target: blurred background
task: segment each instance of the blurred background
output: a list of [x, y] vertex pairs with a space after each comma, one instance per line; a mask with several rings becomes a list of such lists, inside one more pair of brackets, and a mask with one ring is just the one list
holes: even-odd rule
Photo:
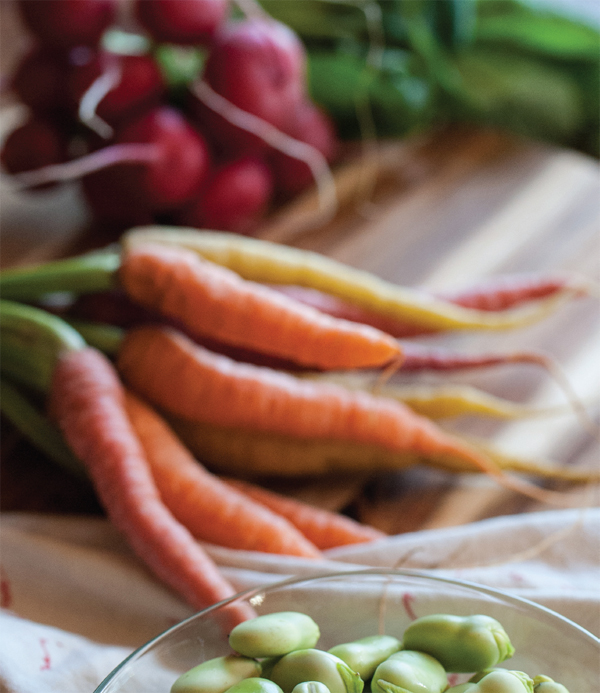
[[[27, 247], [27, 261], [68, 251], [70, 241], [83, 227], [101, 242], [116, 239], [121, 231], [135, 224], [155, 222], [254, 233], [265, 230], [265, 220], [313, 188], [316, 211], [332, 212], [326, 163], [336, 172], [347, 159], [363, 154], [363, 186], [369, 188], [369, 161], [376, 169], [387, 166], [374, 142], [410, 141], [455, 124], [499, 129], [532, 140], [572, 149], [597, 159], [599, 152], [599, 50], [600, 4], [592, 0], [401, 0], [334, 2], [323, 0], [269, 0], [229, 3], [225, 0], [203, 0], [210, 25], [191, 35], [189, 27], [169, 29], [155, 9], [162, 0], [93, 0], [85, 4], [103, 8], [99, 29], [89, 37], [65, 29], [70, 18], [48, 10], [55, 0], [1, 0], [2, 133], [13, 138], [2, 146], [3, 173], [18, 174], [52, 164], [83, 159], [86, 154], [149, 136], [140, 121], [158, 106], [176, 109], [180, 130], [195, 137], [196, 168], [180, 170], [190, 189], [171, 191], [172, 199], [160, 201], [129, 180], [132, 167], [114, 165], [96, 172], [72, 166], [66, 183], [41, 185], [3, 176], [1, 221], [3, 236], [2, 265], [18, 263]], [[206, 88], [309, 146], [309, 165], [251, 137], [216, 116]], [[278, 22], [279, 32], [226, 36], [232, 21], [264, 19], [264, 11]], [[268, 50], [280, 70], [278, 86], [260, 70]], [[282, 24], [295, 33], [281, 32]]]
[[[43, 14], [56, 0], [0, 0], [2, 90], [3, 174], [0, 180], [0, 260], [3, 267], [36, 263], [116, 241], [123, 230], [137, 223], [162, 223], [232, 230], [315, 250], [398, 283], [445, 290], [504, 273], [574, 272], [599, 281], [599, 175], [600, 4], [594, 0], [374, 0], [341, 2], [328, 0], [205, 1], [224, 10], [207, 35], [164, 34], [166, 23], [147, 13], [159, 0], [110, 3], [108, 18], [84, 45], [61, 29], [47, 36], [53, 18]], [[277, 485], [331, 509], [345, 509], [355, 516], [390, 532], [453, 524], [537, 507], [493, 488], [482, 492], [481, 481], [460, 483], [436, 470], [416, 470], [398, 475], [348, 475], [331, 483]], [[598, 396], [598, 313], [596, 301], [582, 301], [540, 325], [504, 335], [450, 335], [444, 344], [467, 351], [541, 349], [560, 361], [578, 394], [590, 401]], [[66, 474], [57, 473], [18, 436], [3, 427], [3, 507], [99, 511], [95, 498]], [[456, 428], [493, 437], [518, 453], [587, 469], [597, 463], [598, 447], [569, 410], [561, 425], [554, 420], [516, 422], [459, 421]], [[147, 187], [142, 165], [122, 164], [95, 171], [80, 168], [84, 157], [108, 151], [114, 144], [142, 144], [166, 122], [190, 136], [190, 145], [170, 149], [173, 159], [191, 167], [165, 199]], [[520, 364], [469, 377], [462, 372], [453, 379], [520, 402], [565, 404], [564, 395], [545, 374]], [[237, 125], [214, 118], [215, 93], [307, 146], [300, 161], [278, 149], [285, 141], [260, 142]], [[240, 38], [228, 23], [261, 22], [266, 12], [279, 23], [277, 31], [255, 29]], [[28, 173], [51, 164], [71, 165], [58, 170], [65, 179], [26, 178]], [[161, 182], [170, 182], [178, 169], [170, 160]], [[407, 512], [398, 512], [399, 496]], [[249, 81], [261, 88], [243, 89]]]

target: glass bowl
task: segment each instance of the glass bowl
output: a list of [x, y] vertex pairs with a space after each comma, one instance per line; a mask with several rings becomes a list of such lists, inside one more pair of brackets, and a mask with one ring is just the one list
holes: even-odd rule
[[[443, 578], [416, 571], [367, 569], [316, 575], [308, 578], [294, 578], [248, 590], [198, 613], [166, 631], [131, 654], [100, 685], [94, 693], [168, 693], [178, 675], [208, 659], [232, 653], [227, 637], [231, 626], [231, 618], [239, 609], [252, 610], [258, 615], [285, 610], [301, 611], [311, 616], [319, 625], [321, 633], [317, 648], [328, 649], [336, 644], [383, 632], [400, 637], [413, 618], [435, 613], [462, 615], [480, 613], [492, 616], [502, 623], [515, 649], [515, 655], [501, 666], [523, 671], [531, 675], [544, 674], [563, 684], [573, 693], [591, 693], [600, 689], [600, 640], [584, 629], [560, 615], [532, 602], [472, 583]], [[454, 685], [467, 679], [454, 676], [451, 681]]]

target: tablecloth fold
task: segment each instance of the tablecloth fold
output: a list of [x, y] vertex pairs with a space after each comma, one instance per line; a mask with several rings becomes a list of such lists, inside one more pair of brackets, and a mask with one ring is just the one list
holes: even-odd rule
[[[0, 691], [8, 693], [89, 693], [127, 653], [193, 612], [167, 588], [155, 580], [108, 522], [102, 518], [5, 513], [1, 518], [2, 542], [0, 585]], [[600, 508], [583, 510], [555, 510], [519, 515], [499, 517], [463, 526], [398, 535], [377, 542], [329, 550], [322, 561], [231, 550], [211, 545], [206, 548], [238, 591], [293, 576], [371, 566], [415, 569], [483, 584], [544, 604], [600, 636]]]

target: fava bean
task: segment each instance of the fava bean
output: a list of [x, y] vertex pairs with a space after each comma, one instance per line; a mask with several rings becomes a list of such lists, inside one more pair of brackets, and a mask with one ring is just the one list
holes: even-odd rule
[[263, 677], [249, 677], [235, 684], [227, 690], [227, 693], [282, 693], [281, 688], [271, 680]]
[[503, 627], [497, 620], [485, 615], [459, 616], [443, 614], [437, 614], [419, 618], [410, 624], [404, 633], [402, 648], [425, 652], [436, 658], [448, 672], [468, 672], [481, 671], [493, 667], [513, 655], [514, 649]]
[[364, 681], [371, 678], [377, 666], [391, 655], [399, 650], [401, 643], [397, 638], [386, 635], [373, 635], [355, 641], [334, 646], [327, 651], [343, 660], [348, 666], [359, 674]]
[[237, 652], [248, 657], [269, 657], [285, 655], [295, 650], [314, 648], [320, 636], [319, 626], [308, 615], [298, 612], [287, 611], [263, 615], [240, 623], [231, 632], [229, 638], [229, 644]]
[[447, 679], [446, 672], [440, 663], [434, 658], [426, 653], [408, 650], [403, 650], [390, 656], [378, 666], [372, 678], [371, 687], [372, 693], [441, 693], [447, 688]]
[[284, 693], [291, 693], [300, 682], [314, 681], [322, 683], [329, 689], [330, 693], [361, 693], [364, 683], [360, 676], [354, 671], [342, 660], [334, 655], [324, 651], [310, 648], [292, 652], [284, 656], [272, 669], [271, 678], [283, 689]]
[[533, 686], [534, 693], [570, 693], [565, 686], [544, 675], [538, 675], [533, 678], [534, 688]]
[[518, 671], [512, 671], [500, 669], [495, 669], [485, 674], [477, 681], [472, 680], [467, 683], [463, 684], [447, 689], [446, 693], [533, 693], [533, 681], [525, 673]]
[[298, 684], [293, 688], [292, 693], [330, 693], [329, 689], [324, 683], [317, 681], [306, 681]]
[[260, 663], [250, 658], [234, 655], [228, 655], [208, 660], [187, 671], [178, 678], [171, 688], [171, 693], [223, 693], [244, 679], [261, 676], [261, 667]]
[[[496, 666], [513, 655], [514, 649], [506, 632], [498, 621], [486, 615], [459, 616], [446, 614], [435, 614], [417, 619], [404, 630], [403, 640], [387, 635], [374, 635], [335, 645], [326, 651], [314, 647], [320, 636], [319, 626], [307, 615], [297, 612], [278, 612], [249, 619], [231, 630], [229, 642], [238, 653], [209, 660], [180, 676], [171, 688], [171, 693], [363, 693], [365, 682], [371, 679], [369, 693], [570, 693], [565, 686], [544, 675], [530, 676], [526, 673]], [[470, 674], [469, 682], [449, 687], [447, 675], [451, 672]], [[301, 647], [309, 641], [311, 647]]]
[[260, 660], [262, 671], [261, 676], [264, 678], [270, 679], [272, 670], [275, 665], [281, 658], [281, 656], [273, 656], [275, 657], [270, 657]]

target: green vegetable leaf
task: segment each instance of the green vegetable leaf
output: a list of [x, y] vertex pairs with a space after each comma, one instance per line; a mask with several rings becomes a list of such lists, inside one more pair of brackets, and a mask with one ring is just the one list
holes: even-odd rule
[[463, 48], [472, 42], [475, 34], [477, 0], [434, 0], [433, 4], [434, 10], [433, 20], [435, 33], [444, 47], [450, 50]]
[[46, 454], [51, 459], [70, 472], [83, 479], [88, 478], [82, 465], [67, 445], [61, 433], [31, 401], [21, 390], [3, 378], [0, 382], [0, 406], [2, 412], [21, 434], [31, 441], [34, 446]]
[[586, 119], [583, 97], [574, 80], [564, 71], [539, 61], [521, 55], [507, 53], [500, 50], [481, 49], [456, 57], [456, 65], [463, 78], [463, 89], [460, 102], [454, 116], [462, 120], [480, 122], [506, 128], [523, 135], [559, 142], [569, 142], [578, 135]]
[[205, 52], [201, 49], [194, 47], [184, 46], [180, 46], [169, 44], [162, 44], [156, 48], [155, 57], [162, 71], [164, 77], [167, 83], [172, 89], [183, 88], [198, 78], [202, 71], [206, 57]]
[[301, 0], [300, 2], [292, 0], [261, 0], [261, 5], [271, 16], [289, 26], [307, 42], [326, 39], [336, 41], [352, 38], [359, 41], [367, 41], [368, 35], [364, 12], [359, 3], [333, 1], [329, 0]]
[[324, 107], [334, 117], [342, 137], [357, 137], [361, 135], [357, 114], [357, 104], [361, 98], [370, 104], [378, 135], [383, 136], [396, 136], [403, 135], [416, 128], [425, 127], [431, 120], [435, 91], [431, 84], [412, 69], [414, 60], [409, 54], [385, 53], [383, 61], [384, 67], [380, 72], [366, 67], [364, 61], [354, 56], [337, 54], [324, 51], [311, 53], [309, 64], [309, 78], [311, 94], [315, 101]]
[[562, 60], [583, 60], [597, 63], [600, 59], [600, 33], [598, 29], [583, 22], [579, 22], [568, 17], [513, 2], [491, 0], [480, 4], [480, 9], [476, 30], [476, 39], [479, 44], [493, 44], [497, 47], [501, 45], [507, 50], [522, 49], [551, 59]]

